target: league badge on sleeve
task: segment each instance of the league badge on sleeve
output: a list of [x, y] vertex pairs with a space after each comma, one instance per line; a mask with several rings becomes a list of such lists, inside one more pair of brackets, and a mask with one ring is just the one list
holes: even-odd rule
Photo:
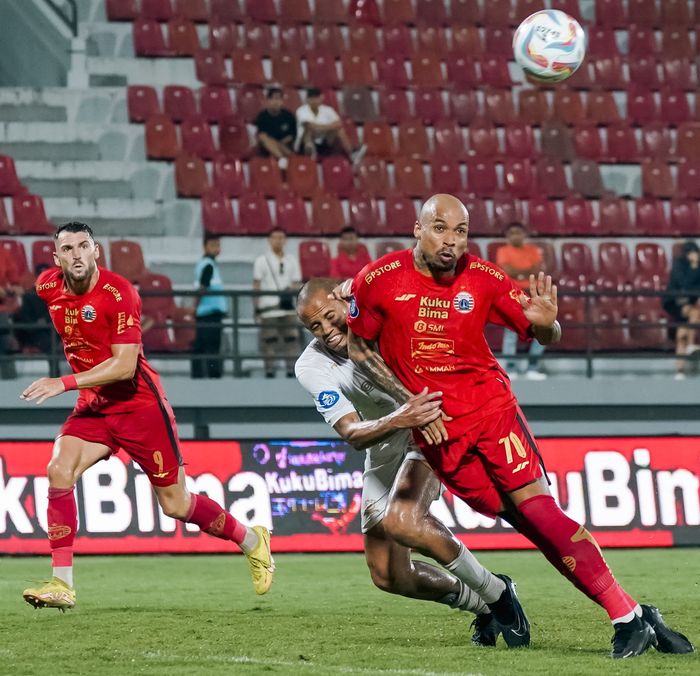
[[452, 303], [454, 308], [459, 312], [465, 314], [470, 313], [474, 309], [475, 303], [473, 296], [469, 292], [462, 291], [455, 296]]
[[350, 300], [349, 311], [349, 316], [354, 319], [355, 318], [360, 315], [359, 314], [359, 307], [358, 307], [355, 299], [353, 295]]
[[323, 391], [319, 393], [318, 398], [319, 405], [326, 410], [331, 408], [339, 401], [340, 397], [338, 392], [328, 390], [330, 391]]

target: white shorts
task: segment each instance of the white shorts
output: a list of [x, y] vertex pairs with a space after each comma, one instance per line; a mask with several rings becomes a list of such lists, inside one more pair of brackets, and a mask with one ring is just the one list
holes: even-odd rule
[[361, 522], [361, 529], [364, 534], [380, 523], [384, 517], [390, 493], [399, 470], [405, 459], [425, 461], [423, 454], [413, 442], [410, 431], [398, 433], [382, 444], [367, 451], [363, 480]]

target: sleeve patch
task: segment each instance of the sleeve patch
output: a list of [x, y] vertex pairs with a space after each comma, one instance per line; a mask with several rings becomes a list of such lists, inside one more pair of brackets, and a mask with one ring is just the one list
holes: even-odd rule
[[332, 408], [340, 399], [340, 395], [338, 392], [331, 390], [327, 390], [319, 392], [318, 399], [319, 406], [325, 410]]

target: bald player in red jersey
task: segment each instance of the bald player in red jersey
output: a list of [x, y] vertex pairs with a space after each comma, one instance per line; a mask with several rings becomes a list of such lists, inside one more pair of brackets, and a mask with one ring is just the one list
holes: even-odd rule
[[41, 378], [25, 389], [20, 398], [38, 403], [69, 390], [79, 389], [77, 403], [58, 434], [47, 470], [49, 482], [48, 513], [48, 534], [53, 566], [53, 580], [24, 591], [25, 600], [36, 607], [71, 608], [75, 603], [73, 580], [73, 546], [77, 528], [77, 515], [74, 491], [75, 484], [85, 470], [123, 448], [149, 477], [159, 503], [165, 514], [181, 521], [195, 524], [208, 534], [236, 543], [247, 556], [255, 590], [259, 594], [265, 593], [271, 585], [274, 566], [269, 547], [269, 531], [262, 526], [246, 527], [221, 506], [205, 495], [191, 494], [187, 488], [174, 415], [156, 372], [144, 357], [141, 343], [140, 298], [134, 287], [119, 275], [97, 266], [100, 251], [89, 225], [73, 222], [60, 227], [56, 234], [54, 259], [58, 267], [45, 271], [36, 281], [37, 294], [47, 303], [53, 323], [63, 342], [65, 354], [73, 374], [59, 378]]
[[522, 340], [536, 339], [545, 344], [558, 341], [561, 333], [557, 317], [557, 293], [549, 276], [530, 277], [530, 298], [497, 266], [467, 253], [468, 213], [462, 202], [450, 195], [435, 195], [424, 204], [414, 228], [415, 249], [389, 254], [365, 267], [353, 281], [353, 296], [348, 314], [350, 357], [383, 389], [401, 403], [427, 386], [430, 391], [442, 391], [443, 417], [427, 426], [414, 438], [442, 483], [474, 508], [489, 516], [502, 515], [531, 540], [563, 575], [606, 610], [615, 628], [612, 657], [620, 658], [638, 655], [654, 645], [667, 652], [690, 652], [693, 644], [667, 627], [654, 606], [641, 606], [617, 583], [592, 535], [582, 526], [565, 515], [551, 496], [539, 451], [510, 386], [510, 381], [489, 348], [483, 332], [487, 322], [502, 325], [516, 332]]

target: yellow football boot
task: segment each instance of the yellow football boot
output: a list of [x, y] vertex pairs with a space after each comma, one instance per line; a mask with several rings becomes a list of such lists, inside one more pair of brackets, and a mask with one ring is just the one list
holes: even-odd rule
[[270, 543], [270, 533], [268, 529], [262, 526], [255, 526], [251, 528], [259, 536], [259, 542], [257, 546], [246, 555], [248, 562], [255, 592], [259, 595], [265, 594], [270, 588], [272, 584], [275, 567], [274, 560], [271, 554]]
[[70, 587], [62, 580], [54, 576], [52, 580], [44, 582], [36, 587], [31, 587], [24, 590], [23, 594], [24, 600], [35, 608], [56, 608], [63, 612], [74, 607], [76, 599], [76, 593], [74, 589]]

